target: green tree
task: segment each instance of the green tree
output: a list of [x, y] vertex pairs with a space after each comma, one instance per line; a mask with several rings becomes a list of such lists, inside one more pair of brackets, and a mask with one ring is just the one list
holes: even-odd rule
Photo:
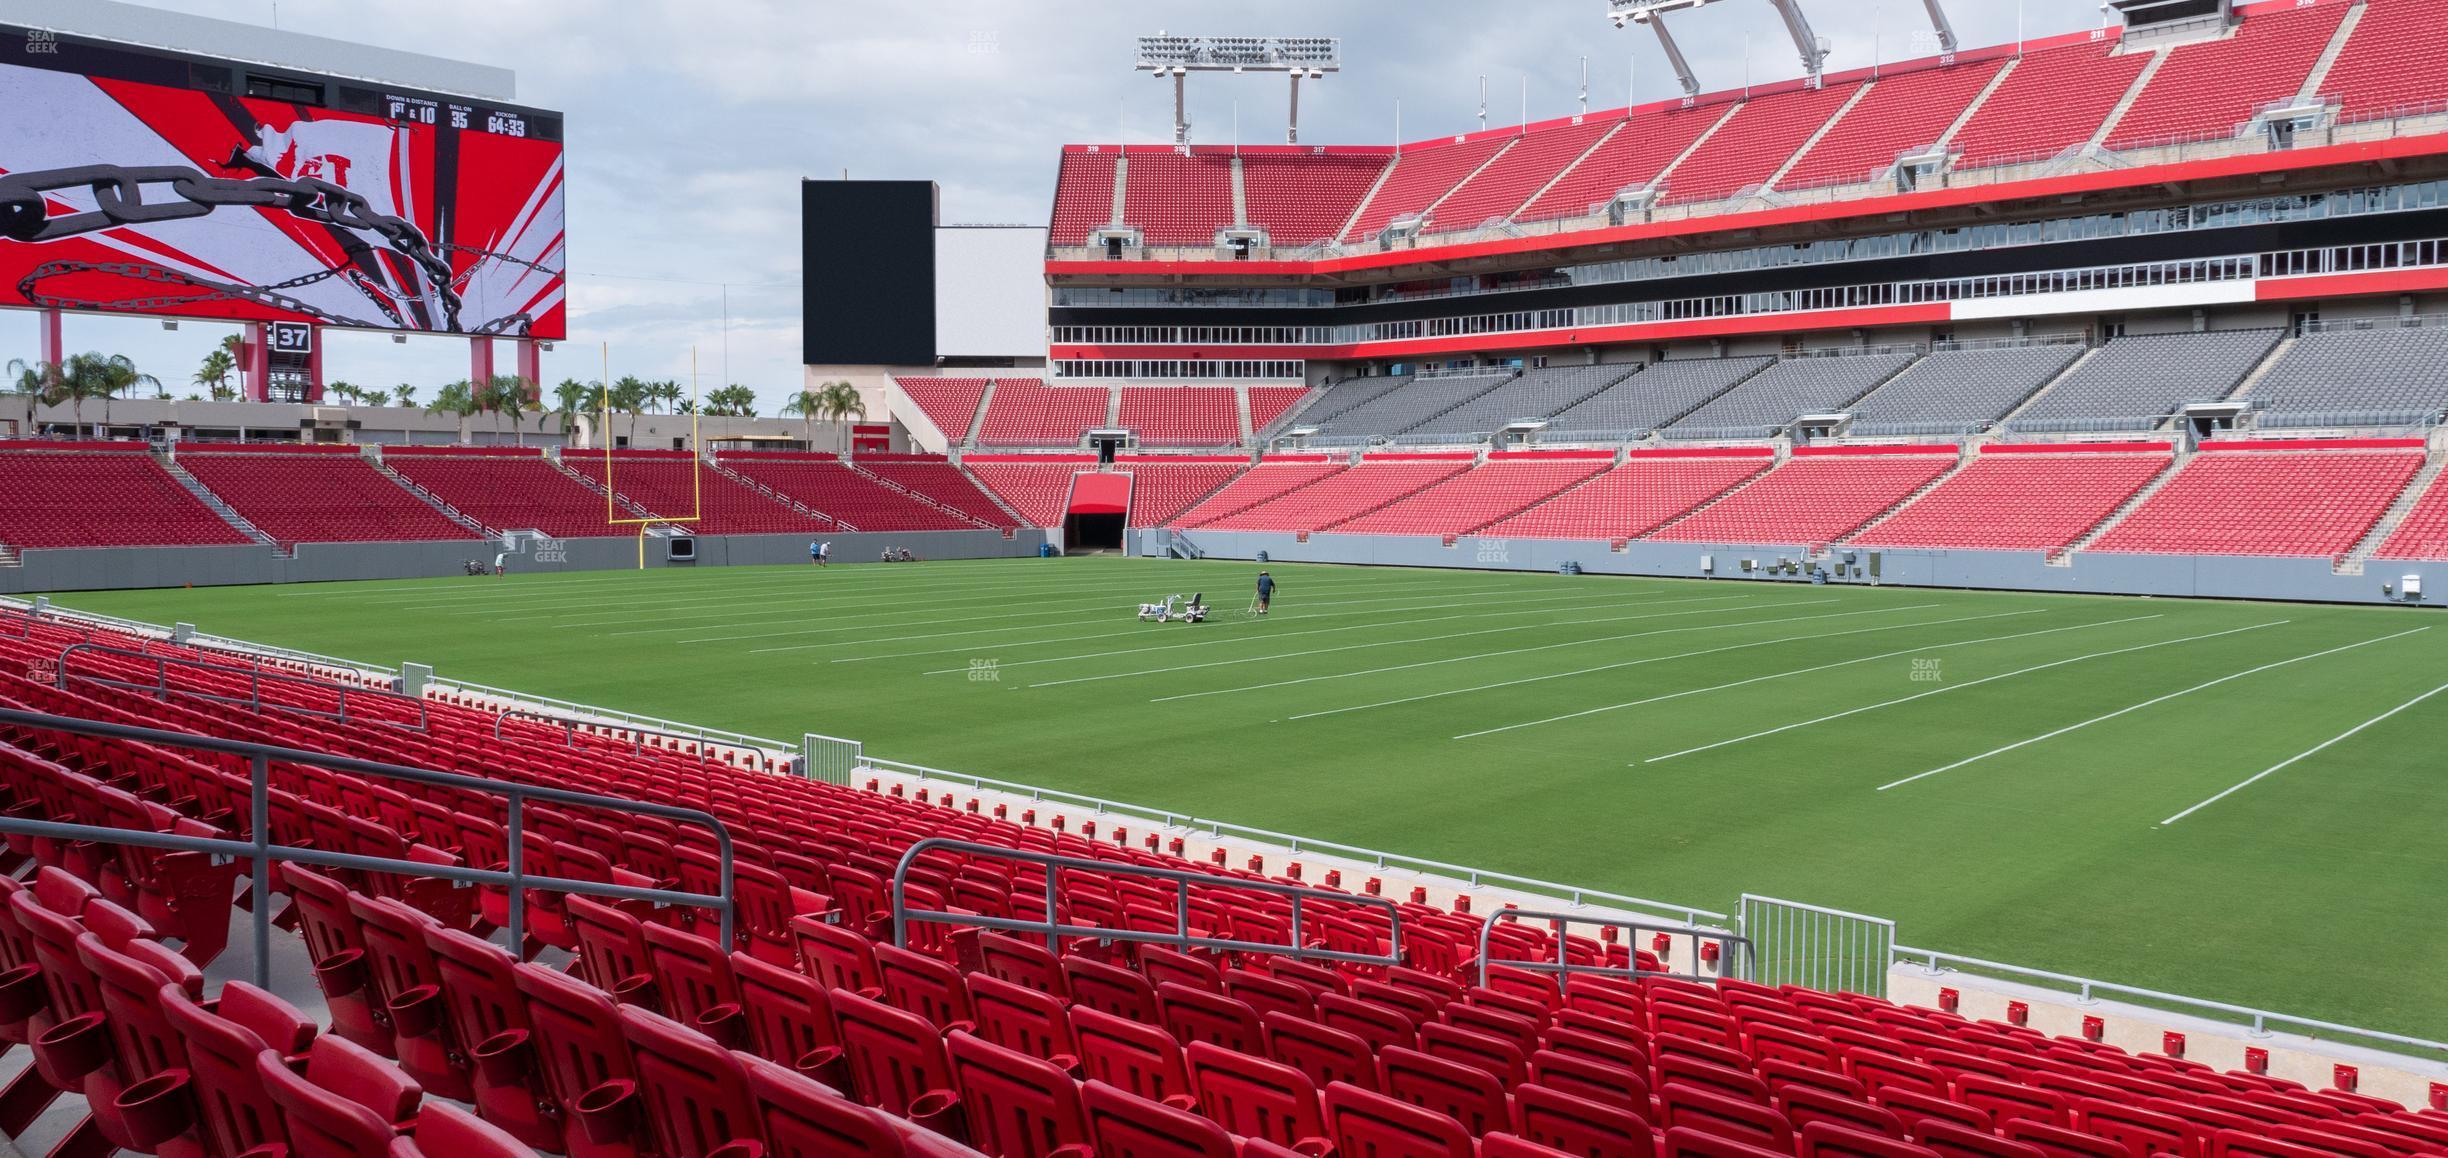
[[854, 417], [864, 420], [868, 412], [863, 396], [853, 384], [845, 380], [822, 383], [815, 393], [820, 406], [820, 413], [843, 428], [843, 451], [849, 450], [848, 421]]
[[230, 381], [237, 368], [237, 358], [224, 344], [207, 352], [192, 380], [193, 384], [205, 390], [214, 401], [226, 401], [235, 398], [236, 392]]
[[131, 359], [124, 355], [88, 352], [70, 356], [64, 364], [62, 373], [68, 384], [69, 398], [77, 422], [81, 427], [81, 403], [84, 398], [99, 397], [104, 401], [103, 425], [110, 425], [110, 403], [118, 395], [146, 385], [158, 388], [160, 383], [157, 378], [139, 371]]
[[803, 442], [813, 450], [812, 422], [823, 412], [823, 405], [815, 391], [803, 389], [783, 403], [778, 412], [781, 417], [801, 417], [803, 424]]
[[466, 379], [446, 384], [439, 389], [433, 402], [424, 407], [427, 414], [444, 414], [454, 416], [458, 421], [460, 440], [464, 444], [468, 437], [467, 420], [479, 411], [480, 407], [475, 387]]
[[66, 397], [61, 365], [51, 362], [14, 359], [8, 363], [7, 373], [12, 380], [11, 390], [25, 396], [25, 421], [20, 433], [30, 437], [35, 428], [38, 405], [56, 405]]
[[756, 394], [752, 388], [739, 384], [733, 384], [708, 393], [706, 400], [708, 404], [706, 414], [727, 417], [755, 417]]
[[679, 413], [677, 405], [682, 399], [684, 392], [677, 380], [665, 379], [648, 383], [648, 400], [652, 403], [661, 405], [667, 413]]
[[552, 412], [560, 417], [562, 433], [566, 442], [577, 429], [579, 415], [593, 412], [599, 388], [596, 384], [565, 378], [554, 390], [554, 408]]
[[[226, 356], [239, 375], [239, 386], [244, 386], [246, 374], [246, 346], [243, 334], [233, 333], [224, 336], [218, 347], [219, 351]], [[241, 392], [237, 387], [230, 387], [228, 397], [224, 398], [219, 390], [212, 394], [216, 400], [235, 400]]]
[[509, 415], [515, 442], [523, 446], [523, 415], [534, 403], [532, 384], [524, 378], [516, 375], [494, 375], [480, 387], [480, 401], [483, 409], [495, 416], [498, 434], [501, 415]]
[[634, 441], [636, 420], [652, 398], [650, 384], [633, 376], [622, 376], [610, 386], [608, 407], [610, 411], [626, 414], [629, 419], [628, 437]]
[[390, 392], [394, 405], [405, 408], [414, 406], [418, 388], [411, 384], [403, 382], [396, 385]]

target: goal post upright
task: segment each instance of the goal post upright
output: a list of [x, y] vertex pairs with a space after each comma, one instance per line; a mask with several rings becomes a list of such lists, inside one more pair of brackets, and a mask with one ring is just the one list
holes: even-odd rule
[[621, 518], [618, 512], [612, 440], [610, 434], [612, 405], [610, 399], [609, 347], [607, 341], [602, 344], [603, 375], [599, 385], [599, 430], [603, 443], [605, 492], [608, 526], [635, 526], [638, 569], [646, 568], [645, 538], [651, 526], [662, 524], [698, 524], [702, 518], [702, 477], [703, 471], [701, 434], [702, 408], [699, 401], [698, 352], [692, 345], [690, 382], [692, 513], [685, 517], [667, 517], [650, 514], [642, 518]]

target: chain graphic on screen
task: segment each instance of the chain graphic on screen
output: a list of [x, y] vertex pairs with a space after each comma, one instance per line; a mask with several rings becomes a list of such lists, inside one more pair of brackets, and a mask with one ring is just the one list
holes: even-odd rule
[[[377, 211], [366, 198], [342, 186], [315, 178], [220, 178], [183, 166], [94, 165], [0, 175], [0, 238], [42, 243], [115, 228], [198, 218], [224, 208], [261, 208], [281, 211], [308, 222], [381, 237], [391, 251], [414, 265], [432, 291], [423, 295], [395, 294], [355, 267], [340, 265], [260, 287], [224, 282], [142, 262], [49, 261], [34, 268], [16, 286], [28, 303], [45, 308], [138, 312], [219, 301], [246, 301], [338, 325], [378, 329], [410, 328], [390, 299], [413, 296], [439, 307], [443, 331], [481, 334], [525, 333], [534, 319], [527, 312], [512, 313], [468, 332], [461, 327], [462, 290], [477, 266], [454, 276], [445, 254], [461, 253], [520, 266], [558, 278], [559, 271], [499, 252], [430, 241], [413, 222]], [[101, 302], [45, 292], [39, 286], [48, 279], [81, 273], [99, 273], [203, 292]], [[390, 321], [386, 324], [337, 314], [282, 292], [333, 279], [349, 281]], [[93, 211], [52, 216], [43, 194], [81, 187], [97, 202]], [[147, 201], [146, 186], [167, 186], [171, 198]]]

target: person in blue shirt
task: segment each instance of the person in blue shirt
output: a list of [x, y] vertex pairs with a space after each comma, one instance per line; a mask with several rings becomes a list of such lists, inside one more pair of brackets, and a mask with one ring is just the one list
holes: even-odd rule
[[1257, 605], [1256, 613], [1263, 616], [1267, 614], [1276, 585], [1275, 581], [1268, 572], [1262, 570], [1257, 577], [1256, 586]]
[[811, 562], [821, 567], [829, 565], [830, 542], [811, 542], [810, 552], [811, 556]]

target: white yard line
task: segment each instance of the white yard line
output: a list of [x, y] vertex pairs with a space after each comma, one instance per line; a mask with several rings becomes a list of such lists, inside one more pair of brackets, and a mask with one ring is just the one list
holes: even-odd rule
[[[1263, 663], [1309, 656], [1522, 631], [1534, 627], [1560, 627], [1581, 628], [1596, 624], [1755, 610], [1750, 607], [1727, 607], [1604, 617], [1571, 622], [1528, 625], [1518, 623], [1432, 636], [1374, 641], [1301, 651], [1276, 653], [1203, 663], [1039, 682], [1027, 686], [1034, 688], [1131, 678], [1250, 663]], [[1571, 640], [1517, 650], [1534, 651], [1636, 637], [1650, 633], [1636, 633], [1629, 635]], [[1792, 604], [1769, 604], [1762, 607], [1809, 605], [1828, 602], [1823, 600]], [[1208, 692], [1159, 699], [1152, 702], [1222, 693]], [[1508, 652], [1487, 653], [1487, 655], [1512, 654]], [[1400, 670], [1395, 667], [1375, 670]]]
[[[1472, 612], [1404, 620], [1378, 620], [1335, 627], [1259, 635], [1231, 635], [1190, 642], [1166, 644], [998, 663], [998, 669], [1106, 658], [1149, 652], [1234, 644], [1260, 643], [1309, 635], [1344, 632], [1468, 619], [1566, 613], [1597, 607], [1620, 606], [1616, 603], [1588, 602], [1557, 607], [1528, 608], [1495, 612]], [[1686, 603], [1745, 601], [1752, 596], [1742, 595], [1663, 601], [1645, 606], [1665, 606]], [[965, 667], [924, 671], [923, 675], [961, 674], [971, 670]], [[1571, 624], [1520, 623], [1516, 629], [1549, 626], [1579, 626]], [[860, 662], [857, 657], [829, 661], [835, 663]]]
[[[853, 624], [791, 630], [774, 630], [676, 640], [678, 644], [688, 645], [719, 642], [749, 641], [815, 635], [944, 622], [947, 616], [929, 616], [916, 619], [872, 624]], [[916, 635], [881, 637], [751, 649], [751, 654], [783, 652], [987, 633], [995, 631], [1026, 630], [1033, 624], [1018, 624], [1010, 626]], [[1094, 616], [1066, 619], [1043, 620], [1044, 608], [996, 615], [961, 616], [958, 621], [1033, 620], [1048, 624], [1127, 623], [1119, 617], [1130, 614], [1131, 608], [1119, 602], [1104, 605], [1113, 609]], [[1416, 597], [1412, 595], [1391, 595], [1372, 598], [1306, 603], [1303, 608], [1359, 606]], [[700, 630], [713, 630], [735, 625], [704, 625]], [[1529, 599], [1561, 598], [1556, 596], [1537, 596]]]
[[[1651, 637], [1661, 635], [1723, 630], [1821, 619], [1921, 609], [1937, 605], [1912, 605], [1901, 607], [1763, 620], [1747, 620], [1734, 623], [1662, 629], [1437, 659], [1384, 667], [1304, 677], [1261, 684], [1180, 694], [1150, 699], [1151, 704], [1263, 690], [1436, 666], [1552, 650], [1564, 647]], [[1823, 605], [1831, 601], [1807, 601], [1797, 603], [1762, 607]]]
[[[1736, 681], [1660, 695], [1456, 735], [1451, 739], [1465, 740], [1576, 719], [1634, 707], [1889, 658], [1984, 643], [2025, 638], [2158, 618], [2151, 615], [1945, 643], [1923, 645], [1805, 668], [1780, 671]], [[1630, 666], [1626, 663], [1527, 678], [1349, 708], [1335, 709], [1290, 717], [1295, 720], [1500, 688]], [[1810, 641], [1862, 634], [1951, 624], [2039, 613], [2049, 609], [2032, 609], [2021, 611], [1860, 629], [1801, 637]], [[1738, 649], [1802, 641], [1791, 637], [1660, 658], [1682, 658]]]
[[1984, 753], [1882, 785], [1876, 790], [1884, 791], [1961, 768], [1980, 761], [2052, 739], [2150, 707], [2239, 679], [2309, 660], [2320, 658], [2427, 631], [2429, 627], [2421, 627], [2268, 663], [2212, 679], [2182, 690], [2162, 695], [2030, 738], [1998, 747]]
[[2162, 827], [2176, 823], [2275, 773], [2327, 749], [2448, 690], [2448, 683], [2434, 688], [2353, 727], [2305, 751], [2276, 764], [2160, 822]]
[[[1524, 609], [1521, 614], [1549, 610], [1568, 611], [1590, 606], [1609, 606], [1607, 602], [1590, 600], [1586, 595], [1550, 595], [1508, 600], [1473, 599], [1419, 604], [1360, 612], [1342, 612], [1323, 614], [1283, 614], [1277, 618], [1291, 621], [1343, 619], [1362, 614], [1378, 615], [1417, 610], [1433, 610], [1457, 607], [1484, 607], [1502, 604], [1568, 602], [1562, 607]], [[1114, 618], [1109, 616], [1092, 621], [1108, 625], [1105, 629], [1093, 633], [997, 642], [993, 646], [1006, 648], [1112, 639], [1116, 634]], [[972, 650], [971, 644], [962, 646], [842, 657], [817, 662], [848, 663], [870, 662], [887, 659], [960, 653]], [[1226, 642], [1257, 641], [1306, 633], [1285, 632], [1280, 635], [1232, 635]], [[1388, 621], [1378, 620], [1354, 626], [1378, 626], [1394, 623], [1427, 621]], [[1025, 625], [996, 630], [1026, 630]]]
[[1868, 705], [1645, 759], [1642, 763], [1654, 763], [1810, 727], [1864, 713], [2075, 663], [2230, 635], [2286, 624], [2292, 620], [2278, 620], [2221, 631], [2069, 657]]

